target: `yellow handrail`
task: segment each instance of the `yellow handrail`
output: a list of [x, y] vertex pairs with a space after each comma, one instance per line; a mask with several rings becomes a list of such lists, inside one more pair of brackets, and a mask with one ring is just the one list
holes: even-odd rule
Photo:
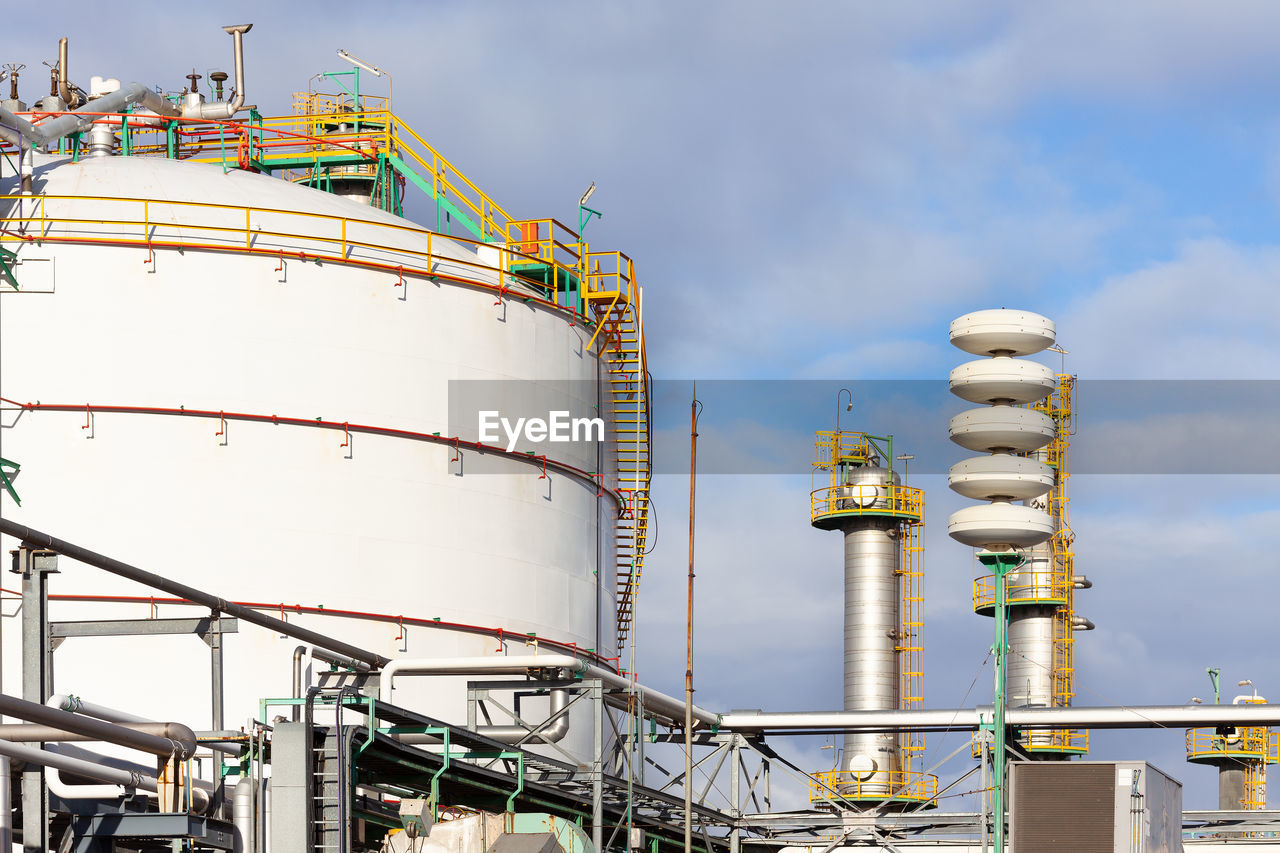
[[[1006, 602], [1011, 605], [1031, 603], [1062, 603], [1067, 600], [1072, 583], [1071, 578], [1056, 570], [1035, 571], [1019, 569], [1009, 573], [1006, 591]], [[984, 575], [973, 580], [973, 599], [975, 611], [994, 607], [995, 599], [994, 575]]]
[[1211, 759], [1218, 757], [1253, 757], [1266, 763], [1280, 763], [1280, 733], [1261, 726], [1237, 728], [1235, 737], [1228, 737], [1218, 734], [1215, 728], [1188, 729], [1186, 733], [1186, 750], [1188, 760]]
[[[916, 802], [926, 802], [938, 797], [938, 777], [915, 770], [878, 771], [872, 774], [861, 774], [854, 771], [832, 770], [812, 773], [809, 778], [809, 799], [811, 803], [845, 800], [904, 800]], [[867, 779], [859, 779], [859, 775], [866, 775]]]
[[923, 516], [923, 493], [921, 489], [894, 484], [888, 485], [857, 484], [824, 487], [811, 492], [811, 521], [835, 516], [888, 515], [919, 521]]
[[[4, 226], [0, 244], [61, 240], [72, 242], [248, 252], [354, 264], [409, 273], [467, 280], [501, 289], [541, 293], [539, 289], [511, 270], [523, 257], [512, 249], [461, 237], [444, 237], [407, 221], [384, 221], [310, 211], [197, 201], [75, 195], [38, 196], [38, 213], [30, 209], [31, 196], [0, 196], [0, 203], [12, 202], [12, 214], [0, 220]], [[544, 300], [583, 317], [581, 305], [554, 301], [564, 294], [548, 293]], [[564, 275], [577, 272], [555, 264]], [[455, 249], [469, 246], [474, 253]]]

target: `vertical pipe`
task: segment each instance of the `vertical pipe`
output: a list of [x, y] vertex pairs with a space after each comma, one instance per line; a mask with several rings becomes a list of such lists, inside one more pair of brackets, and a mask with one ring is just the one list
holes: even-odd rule
[[0, 756], [0, 852], [9, 853], [12, 849], [12, 812], [10, 781], [10, 759], [6, 756]]
[[256, 853], [256, 839], [254, 813], [256, 794], [256, 783], [247, 776], [241, 778], [233, 790], [233, 821], [236, 831], [234, 838], [234, 853]]
[[989, 853], [988, 823], [988, 763], [990, 756], [990, 746], [984, 731], [980, 731], [981, 741], [980, 779], [980, 847], [981, 853]]
[[[302, 673], [303, 671], [302, 660], [307, 650], [306, 645], [298, 645], [295, 649], [292, 656], [292, 699], [303, 699], [302, 683], [303, 679]], [[292, 718], [294, 722], [299, 721], [301, 705], [295, 702], [292, 706]], [[390, 701], [390, 696], [380, 698], [384, 701]]]
[[593, 724], [593, 761], [591, 778], [592, 786], [592, 843], [595, 851], [603, 853], [603, 767], [604, 713], [603, 682], [596, 680], [591, 690], [594, 717]]
[[994, 785], [993, 798], [994, 846], [997, 853], [1005, 851], [1005, 832], [1004, 797], [1006, 777], [1005, 773], [1006, 759], [1005, 753], [1006, 667], [1007, 644], [1006, 625], [1007, 620], [1006, 597], [1007, 574], [1017, 558], [1010, 555], [996, 555], [993, 566], [995, 586], [995, 667], [996, 687], [995, 704]]
[[690, 853], [692, 838], [692, 730], [693, 684], [692, 661], [693, 648], [694, 560], [695, 526], [697, 424], [700, 405], [696, 398], [696, 387], [695, 396], [691, 403], [690, 456], [690, 483], [687, 600], [687, 657], [685, 703], [685, 726], [684, 825], [684, 853]]
[[[639, 694], [639, 703], [637, 707], [638, 759], [638, 768], [637, 781], [642, 787], [645, 783], [645, 741], [646, 735], [644, 730], [645, 726], [645, 720], [643, 702], [643, 693]], [[634, 679], [634, 670], [632, 670], [632, 678]]]
[[740, 754], [741, 736], [735, 732], [732, 736], [730, 751], [731, 776], [730, 783], [730, 798], [731, 802], [730, 813], [734, 821], [729, 836], [729, 853], [740, 853], [740, 832], [737, 821], [741, 814], [740, 783], [741, 759]]

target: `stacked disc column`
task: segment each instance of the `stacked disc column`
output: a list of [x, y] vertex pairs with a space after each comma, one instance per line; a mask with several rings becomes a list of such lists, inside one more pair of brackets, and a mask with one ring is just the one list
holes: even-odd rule
[[[985, 358], [963, 364], [951, 373], [950, 390], [964, 400], [987, 406], [958, 414], [951, 422], [950, 438], [962, 447], [989, 455], [959, 461], [949, 472], [949, 486], [962, 495], [988, 502], [953, 514], [948, 533], [957, 540], [993, 553], [1016, 553], [1015, 566], [1007, 573], [1008, 647], [1005, 694], [1009, 707], [1047, 707], [1053, 704], [1055, 660], [1055, 618], [1064, 601], [1057, 586], [1047, 543], [1054, 531], [1053, 517], [1046, 511], [1045, 497], [1055, 483], [1055, 471], [1038, 457], [1057, 432], [1050, 416], [1026, 407], [1047, 397], [1058, 384], [1050, 368], [1017, 357], [1036, 353], [1055, 343], [1054, 325], [1049, 319], [1026, 312], [1003, 309], [968, 314], [951, 323], [951, 342], [962, 350]], [[994, 614], [994, 595], [981, 597], [979, 612]], [[1032, 733], [1027, 740], [1029, 746], [1049, 733]]]
[[1042, 509], [1012, 502], [1040, 497], [1049, 491], [1055, 481], [1052, 469], [1041, 461], [1013, 454], [1032, 452], [1048, 444], [1055, 436], [1055, 425], [1048, 415], [1025, 407], [1050, 395], [1057, 383], [1049, 367], [1017, 357], [1038, 353], [1055, 342], [1055, 328], [1051, 320], [1028, 312], [999, 309], [966, 314], [951, 323], [951, 343], [964, 351], [988, 357], [962, 364], [950, 373], [950, 391], [968, 402], [986, 405], [957, 414], [950, 422], [950, 439], [966, 449], [989, 454], [960, 462], [951, 469], [948, 483], [955, 492], [988, 502], [963, 509], [950, 516], [948, 535], [962, 543], [994, 552], [1022, 551], [1047, 541], [1053, 533], [1053, 518]]

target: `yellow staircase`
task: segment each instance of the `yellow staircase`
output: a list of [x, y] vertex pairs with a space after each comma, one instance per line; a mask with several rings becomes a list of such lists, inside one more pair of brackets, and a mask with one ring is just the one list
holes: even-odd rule
[[649, 380], [640, 306], [640, 292], [630, 259], [621, 253], [589, 253], [585, 259], [585, 297], [596, 326], [587, 348], [597, 347], [607, 367], [610, 411], [613, 426], [617, 489], [627, 503], [615, 521], [616, 553], [615, 577], [617, 613], [617, 643], [620, 651], [630, 634], [636, 597], [646, 550], [651, 470]]

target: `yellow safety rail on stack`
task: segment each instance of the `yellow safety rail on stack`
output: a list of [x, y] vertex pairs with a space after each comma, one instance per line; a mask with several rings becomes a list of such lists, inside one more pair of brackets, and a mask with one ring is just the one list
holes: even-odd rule
[[[1266, 808], [1266, 769], [1268, 764], [1280, 763], [1280, 733], [1263, 726], [1236, 727], [1232, 732], [1225, 734], [1214, 728], [1189, 729], [1186, 733], [1186, 752], [1188, 762], [1239, 767], [1244, 770], [1244, 792], [1241, 804], [1242, 810], [1262, 810]], [[1243, 700], [1245, 704], [1264, 704], [1263, 698]]]
[[816, 803], [849, 800], [879, 800], [927, 803], [938, 797], [938, 780], [936, 776], [913, 770], [901, 770], [878, 772], [866, 781], [861, 780], [857, 771], [832, 770], [809, 773], [809, 802]]

